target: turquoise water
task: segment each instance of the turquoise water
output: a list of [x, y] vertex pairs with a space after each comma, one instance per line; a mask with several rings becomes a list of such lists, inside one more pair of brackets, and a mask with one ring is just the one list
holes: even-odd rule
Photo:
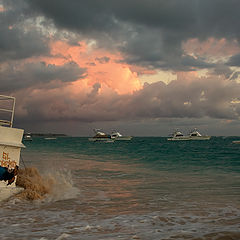
[[[54, 191], [45, 200], [29, 202], [13, 199], [9, 202], [3, 204], [0, 213], [2, 221], [1, 230], [7, 229], [15, 239], [158, 239], [240, 239], [240, 144], [233, 144], [232, 141], [238, 139], [234, 137], [214, 137], [207, 141], [181, 141], [173, 142], [161, 137], [136, 137], [131, 141], [120, 141], [111, 143], [89, 142], [87, 138], [67, 137], [54, 140], [46, 140], [42, 138], [36, 138], [31, 142], [25, 142], [27, 148], [21, 152], [25, 165], [37, 167], [43, 176], [51, 176], [57, 180]], [[5, 233], [1, 231], [0, 239], [9, 239]]]

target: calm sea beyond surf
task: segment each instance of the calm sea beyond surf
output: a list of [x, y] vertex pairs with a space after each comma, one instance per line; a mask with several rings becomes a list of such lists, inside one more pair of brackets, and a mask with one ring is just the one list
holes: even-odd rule
[[1, 202], [0, 215], [0, 239], [33, 239], [50, 240], [71, 239], [90, 240], [141, 239], [148, 240], [168, 239], [221, 240], [240, 239], [240, 144], [231, 143], [238, 137], [213, 137], [209, 140], [203, 141], [169, 141], [163, 137], [135, 137], [130, 141], [118, 141], [110, 143], [90, 142], [84, 137], [64, 137], [48, 140], [42, 138], [33, 138], [33, 142], [25, 142], [26, 148], [21, 151], [22, 160], [20, 166], [22, 171], [18, 178], [24, 183], [26, 188], [23, 192], [7, 201]]

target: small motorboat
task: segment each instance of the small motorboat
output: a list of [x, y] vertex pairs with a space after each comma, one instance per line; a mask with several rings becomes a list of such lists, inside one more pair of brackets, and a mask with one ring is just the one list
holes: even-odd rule
[[31, 133], [27, 133], [23, 135], [23, 140], [26, 141], [32, 141], [32, 138]]

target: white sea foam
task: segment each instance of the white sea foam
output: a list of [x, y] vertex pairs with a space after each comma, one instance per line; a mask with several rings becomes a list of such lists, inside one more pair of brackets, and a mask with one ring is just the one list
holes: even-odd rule
[[72, 179], [72, 175], [70, 170], [66, 170], [62, 169], [63, 170], [53, 171], [48, 171], [48, 172], [45, 177], [52, 178], [54, 183], [53, 183], [51, 191], [47, 196], [45, 200], [48, 201], [53, 201], [64, 200], [69, 199], [76, 198], [80, 192], [80, 190], [76, 187], [75, 187]]
[[17, 195], [18, 198], [28, 200], [34, 200], [55, 201], [69, 199], [76, 197], [79, 193], [78, 188], [74, 187], [70, 170], [58, 170], [48, 169], [48, 171], [40, 174], [38, 170], [32, 167], [33, 168], [27, 168], [20, 171], [17, 181], [17, 185], [23, 187], [24, 191]]

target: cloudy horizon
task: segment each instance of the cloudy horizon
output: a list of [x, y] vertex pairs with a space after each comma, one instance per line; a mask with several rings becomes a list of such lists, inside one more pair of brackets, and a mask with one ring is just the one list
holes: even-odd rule
[[99, 128], [109, 131], [116, 128], [125, 134], [137, 136], [166, 136], [177, 127], [185, 132], [197, 127], [203, 134], [226, 136], [231, 135], [240, 136], [240, 33], [237, 26], [240, 2], [235, 0], [180, 0], [147, 0], [137, 1], [91, 0], [87, 1], [79, 0], [0, 0], [0, 80], [1, 94], [16, 96], [15, 126], [23, 128], [28, 132], [59, 132], [75, 136], [87, 136], [93, 134], [92, 129]]

